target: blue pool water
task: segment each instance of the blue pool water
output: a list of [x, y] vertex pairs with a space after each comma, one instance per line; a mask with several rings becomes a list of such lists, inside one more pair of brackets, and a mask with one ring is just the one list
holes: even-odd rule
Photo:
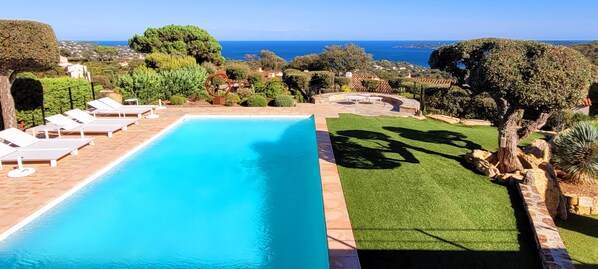
[[0, 243], [0, 268], [269, 268], [328, 268], [328, 257], [314, 123], [313, 118], [208, 119], [187, 119], [178, 126], [84, 188]]

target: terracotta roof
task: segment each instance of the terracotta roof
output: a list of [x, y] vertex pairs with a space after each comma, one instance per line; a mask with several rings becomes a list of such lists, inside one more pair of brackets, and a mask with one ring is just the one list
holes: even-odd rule
[[432, 84], [436, 84], [440, 85], [449, 84], [449, 85], [455, 82], [455, 80], [449, 79], [442, 79], [428, 78], [414, 77], [416, 78], [412, 78], [412, 80], [419, 83]]

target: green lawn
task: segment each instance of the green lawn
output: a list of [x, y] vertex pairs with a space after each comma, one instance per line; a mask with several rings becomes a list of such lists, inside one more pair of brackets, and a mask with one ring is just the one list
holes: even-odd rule
[[570, 215], [567, 221], [556, 220], [556, 223], [559, 228], [559, 232], [565, 244], [570, 255], [575, 263], [577, 268], [598, 268], [598, 216], [586, 216]]
[[496, 150], [497, 132], [495, 128], [452, 125], [433, 120], [422, 121], [411, 118], [367, 117], [351, 115], [341, 115], [340, 119], [328, 119], [328, 124], [343, 186], [363, 268], [538, 268], [540, 264], [532, 234], [518, 194], [515, 190], [490, 182], [488, 178], [473, 172], [464, 166], [462, 155], [476, 148]]

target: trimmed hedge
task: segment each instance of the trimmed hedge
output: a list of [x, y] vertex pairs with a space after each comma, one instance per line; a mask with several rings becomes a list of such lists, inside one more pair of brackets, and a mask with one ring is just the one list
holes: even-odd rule
[[0, 70], [13, 70], [18, 72], [25, 71], [36, 71], [51, 68], [57, 64], [59, 56], [58, 42], [54, 32], [50, 25], [38, 22], [22, 20], [0, 20], [0, 33], [2, 33], [2, 38], [0, 38], [0, 64]]
[[241, 99], [238, 94], [234, 93], [229, 93], [226, 97], [225, 101], [225, 105], [228, 106], [233, 106], [241, 102]]
[[248, 98], [246, 102], [247, 106], [252, 107], [266, 107], [268, 103], [267, 99], [264, 97], [258, 94], [254, 94]]
[[274, 98], [274, 106], [279, 107], [292, 107], [294, 106], [294, 102], [292, 97], [288, 95], [279, 95]]
[[[15, 100], [15, 106], [17, 113], [17, 122], [25, 122], [25, 127], [29, 127], [33, 126], [33, 120], [38, 125], [44, 123], [41, 109], [42, 103], [45, 109], [45, 115], [48, 116], [61, 113], [71, 108], [68, 88], [70, 87], [73, 101], [73, 108], [86, 109], [87, 107], [86, 102], [92, 99], [91, 83], [83, 79], [78, 79], [67, 77], [39, 79], [29, 73], [24, 73], [23, 75], [19, 75], [12, 86], [11, 92]], [[96, 86], [95, 90], [98, 91], [102, 88]]]
[[187, 102], [187, 98], [183, 96], [178, 95], [174, 95], [170, 97], [170, 104], [173, 105], [181, 105], [186, 103]]

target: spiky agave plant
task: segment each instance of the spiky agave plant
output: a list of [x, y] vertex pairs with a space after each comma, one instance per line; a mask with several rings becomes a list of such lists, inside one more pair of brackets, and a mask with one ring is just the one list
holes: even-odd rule
[[571, 128], [562, 132], [555, 138], [552, 150], [553, 160], [558, 167], [568, 174], [567, 180], [577, 183], [588, 184], [594, 184], [598, 183], [597, 177], [598, 175], [598, 128], [589, 122], [580, 122]]

